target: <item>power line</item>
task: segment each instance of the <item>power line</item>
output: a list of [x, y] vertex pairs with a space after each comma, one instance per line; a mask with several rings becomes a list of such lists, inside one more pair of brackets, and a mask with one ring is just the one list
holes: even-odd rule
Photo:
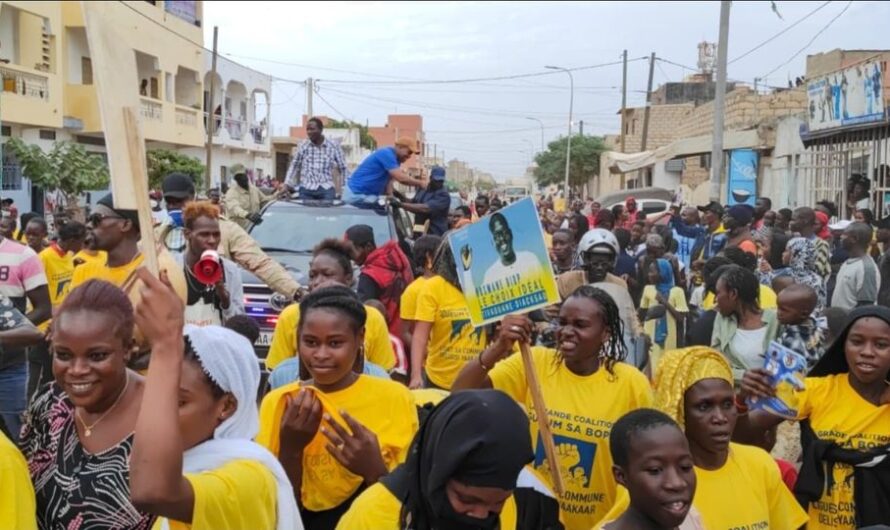
[[[339, 83], [346, 84], [358, 82], [360, 84], [392, 84], [396, 83], [409, 84], [447, 84], [470, 83], [486, 81], [495, 81], [519, 79], [554, 75], [560, 72], [548, 71], [487, 77], [455, 79], [423, 80], [405, 81], [372, 81], [350, 80], [324, 79], [318, 80], [330, 83]], [[582, 71], [623, 64], [622, 61], [615, 61], [606, 63], [572, 68], [568, 68], [569, 71]], [[648, 58], [643, 57], [629, 60], [628, 62], [633, 62], [642, 60]]]
[[766, 74], [760, 77], [760, 79], [766, 79], [781, 68], [787, 65], [813, 44], [818, 37], [823, 33], [837, 20], [849, 9], [854, 0], [850, 0], [843, 9], [823, 26], [807, 43], [787, 60], [770, 71]]
[[323, 97], [317, 88], [313, 91], [324, 103], [342, 118], [348, 122], [354, 121], [348, 118], [341, 112]]
[[732, 64], [735, 62], [740, 60], [761, 48], [795, 27], [831, 3], [831, 0], [825, 2], [807, 14], [790, 25], [764, 41], [740, 55], [727, 62], [727, 64]]

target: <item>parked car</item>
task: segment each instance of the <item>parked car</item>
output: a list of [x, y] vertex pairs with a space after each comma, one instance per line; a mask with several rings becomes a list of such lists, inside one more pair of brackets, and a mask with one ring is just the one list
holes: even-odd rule
[[[250, 228], [249, 233], [266, 253], [284, 266], [302, 286], [308, 285], [308, 274], [313, 248], [321, 241], [328, 238], [342, 238], [349, 227], [365, 223], [373, 228], [377, 245], [381, 245], [391, 240], [397, 240], [403, 243], [403, 249], [410, 252], [410, 222], [401, 210], [394, 214], [388, 206], [377, 209], [360, 208], [345, 204], [340, 201], [327, 202], [290, 200], [278, 200], [267, 205], [261, 212], [263, 222]], [[256, 346], [257, 355], [262, 359], [266, 358], [279, 313], [292, 302], [280, 294], [273, 294], [269, 287], [248, 271], [242, 271], [246, 313], [260, 325], [261, 334]]]
[[644, 212], [648, 215], [654, 215], [668, 210], [673, 203], [675, 192], [662, 188], [651, 187], [647, 188], [643, 188], [623, 190], [603, 195], [598, 200], [603, 208], [611, 209], [614, 206], [620, 204], [624, 205], [627, 198], [631, 196], [635, 198], [637, 204], [638, 210]]

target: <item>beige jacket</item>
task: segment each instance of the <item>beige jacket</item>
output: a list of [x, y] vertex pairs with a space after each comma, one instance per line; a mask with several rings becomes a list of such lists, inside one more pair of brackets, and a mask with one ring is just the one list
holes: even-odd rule
[[[263, 281], [274, 291], [292, 298], [300, 287], [290, 274], [277, 262], [266, 254], [262, 250], [253, 238], [238, 224], [221, 216], [219, 220], [221, 236], [219, 252], [222, 256], [235, 262], [242, 268], [251, 272]], [[165, 223], [156, 228], [155, 233], [157, 240], [164, 244], [167, 234], [172, 228], [171, 224]]]
[[251, 214], [259, 213], [262, 206], [274, 199], [274, 196], [266, 195], [255, 186], [251, 184], [246, 191], [237, 184], [233, 184], [226, 193], [225, 200], [226, 211], [229, 218], [245, 229], [249, 228], [250, 222], [246, 217]]

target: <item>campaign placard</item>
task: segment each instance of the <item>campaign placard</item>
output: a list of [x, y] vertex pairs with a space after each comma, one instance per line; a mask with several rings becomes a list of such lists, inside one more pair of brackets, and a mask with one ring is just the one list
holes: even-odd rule
[[452, 251], [455, 257], [460, 283], [470, 311], [470, 316], [474, 326], [496, 321], [509, 314], [526, 312], [559, 302], [560, 298], [549, 255], [544, 241], [543, 232], [533, 200], [528, 197], [455, 232], [449, 238]]

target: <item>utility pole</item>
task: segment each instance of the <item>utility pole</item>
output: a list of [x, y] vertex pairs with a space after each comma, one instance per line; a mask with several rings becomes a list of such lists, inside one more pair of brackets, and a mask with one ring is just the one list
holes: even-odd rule
[[626, 48], [623, 52], [623, 64], [622, 87], [621, 118], [620, 148], [621, 152], [625, 153], [625, 122], [626, 106], [627, 84], [627, 52]]
[[[644, 116], [640, 151], [645, 152], [647, 148], [648, 133], [650, 117], [651, 102], [651, 98], [653, 87], [655, 57], [655, 53], [653, 51], [650, 56], [649, 67], [649, 73], [647, 85], [646, 104], [644, 111]], [[637, 171], [638, 187], [642, 182], [643, 168]]]
[[207, 133], [205, 146], [206, 156], [205, 182], [205, 186], [208, 190], [212, 185], [212, 147], [213, 137], [216, 127], [215, 105], [214, 98], [216, 86], [218, 47], [218, 27], [214, 25], [213, 36], [213, 41], [210, 82], [206, 122], [207, 126]]
[[722, 192], [723, 162], [723, 136], [727, 71], [728, 39], [731, 1], [727, 0], [721, 0], [720, 21], [716, 71], [717, 75], [714, 105], [714, 118], [713, 141], [711, 154], [710, 183], [710, 190], [709, 194], [710, 200], [720, 201]]
[[579, 127], [579, 136], [583, 137], [584, 135], [584, 121], [582, 120], [580, 120]]
[[314, 82], [313, 78], [309, 77], [306, 82], [307, 94], [307, 119], [312, 118], [314, 114], [313, 113], [313, 100]]

